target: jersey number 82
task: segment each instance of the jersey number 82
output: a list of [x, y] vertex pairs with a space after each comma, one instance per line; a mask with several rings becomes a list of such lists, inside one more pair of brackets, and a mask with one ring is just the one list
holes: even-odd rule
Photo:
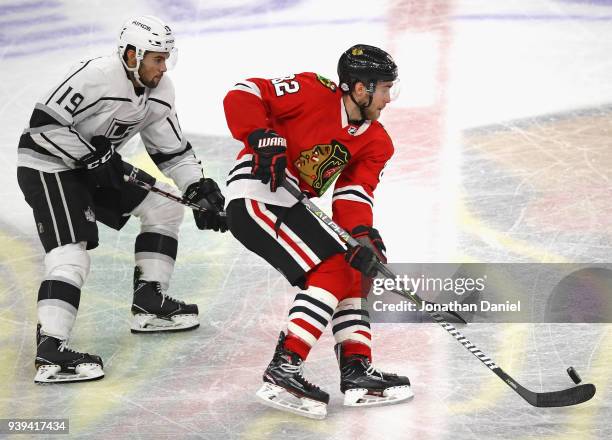
[[284, 95], [287, 93], [295, 93], [299, 91], [299, 83], [296, 81], [292, 81], [295, 77], [295, 75], [290, 75], [280, 78], [272, 79], [271, 82], [274, 86], [276, 95], [279, 97]]

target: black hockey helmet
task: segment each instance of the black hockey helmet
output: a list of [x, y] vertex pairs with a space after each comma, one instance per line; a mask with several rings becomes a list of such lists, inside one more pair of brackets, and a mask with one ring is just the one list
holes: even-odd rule
[[362, 44], [358, 44], [353, 46], [343, 53], [339, 60], [337, 68], [340, 88], [346, 93], [352, 90], [356, 82], [362, 82], [370, 94], [374, 93], [377, 81], [395, 81], [398, 76], [397, 66], [392, 58], [388, 53], [381, 49], [373, 46]]

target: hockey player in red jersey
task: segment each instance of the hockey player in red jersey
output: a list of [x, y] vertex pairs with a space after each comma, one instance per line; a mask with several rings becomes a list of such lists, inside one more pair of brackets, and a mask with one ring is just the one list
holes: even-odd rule
[[[397, 66], [387, 52], [375, 47], [359, 44], [343, 53], [338, 64], [339, 86], [316, 73], [303, 73], [270, 80], [253, 78], [237, 83], [224, 99], [226, 118], [233, 137], [245, 143], [227, 180], [228, 224], [233, 235], [247, 247], [279, 270], [291, 284], [300, 288], [289, 312], [287, 328], [280, 335], [274, 356], [263, 376], [264, 383], [257, 394], [266, 404], [312, 418], [325, 418], [329, 395], [303, 378], [302, 365], [311, 349], [331, 320], [341, 376], [341, 390], [345, 395], [344, 405], [359, 406], [396, 403], [413, 397], [408, 378], [379, 371], [372, 366], [371, 334], [366, 304], [367, 294], [362, 294], [362, 277], [370, 278], [376, 275], [375, 264], [378, 259], [385, 261], [385, 246], [373, 223], [374, 192], [385, 164], [393, 154], [392, 140], [377, 120], [397, 88]], [[333, 220], [358, 239], [361, 245], [348, 251], [338, 237], [324, 226], [280, 185], [285, 179], [310, 197], [319, 197], [336, 181], [333, 193]]]

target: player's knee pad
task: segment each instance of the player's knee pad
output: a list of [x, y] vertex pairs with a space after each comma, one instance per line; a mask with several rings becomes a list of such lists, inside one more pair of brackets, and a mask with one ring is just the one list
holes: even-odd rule
[[359, 297], [355, 297], [351, 298], [345, 298], [339, 302], [336, 308], [336, 312], [347, 310], [367, 310], [367, 300], [363, 298]]
[[[132, 211], [132, 215], [139, 217], [142, 227], [142, 232], [154, 232], [163, 233], [177, 238], [180, 225], [182, 223], [185, 209], [181, 204], [154, 193], [149, 193], [145, 199]], [[182, 195], [175, 187], [159, 181], [156, 186], [179, 197]]]
[[83, 285], [89, 273], [90, 267], [90, 257], [86, 249], [86, 242], [81, 242], [77, 243], [73, 243], [61, 246], [53, 249], [47, 253], [44, 259], [45, 269], [45, 279], [54, 279], [66, 281], [74, 285], [80, 289]]
[[343, 254], [335, 254], [324, 261], [306, 275], [307, 281], [307, 286], [313, 286], [321, 288], [332, 293], [340, 301], [349, 294], [350, 288], [354, 283], [356, 271], [353, 270], [344, 259]]

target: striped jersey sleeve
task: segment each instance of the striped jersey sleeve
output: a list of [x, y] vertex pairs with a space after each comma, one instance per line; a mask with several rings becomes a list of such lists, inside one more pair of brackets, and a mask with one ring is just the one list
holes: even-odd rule
[[373, 226], [374, 193], [386, 164], [393, 154], [393, 146], [391, 140], [383, 129], [384, 136], [376, 138], [372, 142], [350, 161], [348, 166], [343, 170], [336, 183], [333, 194], [332, 201], [333, 219], [341, 226], [350, 232], [355, 227], [359, 225]]
[[313, 91], [317, 92], [322, 88], [318, 86], [312, 87], [317, 82], [315, 73], [306, 72], [274, 79], [252, 78], [238, 82], [228, 93], [224, 100], [224, 106], [227, 123], [234, 138], [244, 142], [248, 149], [246, 139], [250, 133], [259, 128], [271, 128], [274, 120], [296, 117], [302, 113], [309, 104]]
[[102, 71], [90, 65], [92, 59], [80, 63], [57, 85], [37, 103], [30, 119], [28, 128], [24, 130], [19, 143], [19, 165], [26, 166], [51, 172], [75, 168], [79, 166], [80, 159], [94, 150], [89, 143], [75, 127], [100, 101], [105, 95], [108, 87]]
[[172, 179], [183, 192], [188, 185], [199, 180], [203, 175], [201, 163], [196, 157], [192, 147], [182, 132], [174, 103], [174, 89], [169, 79], [165, 78], [163, 86], [158, 88], [148, 99], [155, 116], [150, 124], [143, 128], [140, 134], [146, 149], [151, 158], [163, 174]]

